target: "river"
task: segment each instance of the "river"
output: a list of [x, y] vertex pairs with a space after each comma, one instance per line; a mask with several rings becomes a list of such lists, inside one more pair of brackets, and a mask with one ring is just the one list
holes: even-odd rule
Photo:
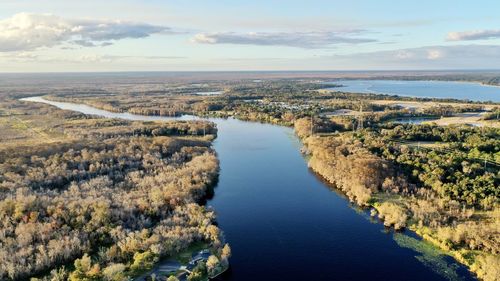
[[[217, 220], [232, 248], [231, 268], [219, 279], [244, 281], [249, 280], [389, 280], [475, 280], [467, 270], [448, 256], [439, 255], [430, 261], [422, 263], [422, 255], [412, 249], [401, 247], [396, 243], [394, 233], [385, 229], [381, 223], [370, 219], [366, 212], [356, 209], [341, 195], [327, 185], [307, 168], [307, 164], [300, 152], [300, 142], [295, 136], [292, 129], [280, 126], [228, 119], [208, 118], [218, 125], [218, 137], [213, 144], [220, 160], [221, 171], [214, 197], [206, 203], [217, 211]], [[36, 96], [24, 100], [47, 103], [65, 109], [112, 118], [121, 118], [133, 120], [168, 120], [173, 118], [107, 112], [84, 105], [47, 101]], [[196, 119], [197, 117], [185, 116], [180, 119]], [[409, 237], [415, 237], [410, 233], [406, 233]]]

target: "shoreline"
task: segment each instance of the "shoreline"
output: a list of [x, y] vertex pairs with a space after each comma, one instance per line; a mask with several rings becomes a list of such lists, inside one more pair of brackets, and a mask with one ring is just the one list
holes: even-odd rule
[[[385, 79], [381, 78], [351, 78], [345, 77], [347, 78], [341, 78], [338, 80], [349, 81], [395, 81], [406, 82], [404, 81], [413, 82], [448, 82], [455, 83], [474, 84], [478, 84], [482, 86], [489, 87], [500, 87], [500, 85], [488, 84], [483, 81], [473, 80], [469, 81], [455, 80], [449, 80], [417, 79], [399, 79], [389, 78]], [[332, 81], [328, 81], [324, 83], [332, 83], [336, 81], [334, 80]], [[344, 87], [346, 86], [340, 85], [337, 87]]]
[[[443, 80], [436, 80], [426, 79], [422, 80], [400, 79], [390, 79], [392, 78], [384, 79], [376, 78], [372, 79], [368, 78], [357, 79], [356, 77], [352, 79], [343, 79], [336, 81], [335, 80], [322, 82], [323, 84], [332, 83], [333, 87], [323, 89], [329, 91], [339, 91], [343, 88], [350, 87], [341, 83], [343, 81], [378, 81], [411, 82], [434, 82], [451, 83], [470, 84], [474, 84], [485, 87], [489, 87], [500, 88], [500, 85], [495, 85], [487, 84], [481, 81], [465, 81]], [[385, 92], [375, 91], [367, 88], [360, 92], [358, 91], [349, 91], [345, 93], [362, 94], [384, 95], [391, 96], [396, 96], [406, 98], [429, 99], [437, 99], [446, 100], [451, 99], [456, 100], [457, 103], [461, 102], [478, 103], [486, 103], [490, 102], [496, 104], [500, 103], [500, 101], [486, 100], [485, 101], [477, 100], [458, 99], [451, 97], [442, 97], [422, 96], [408, 95], [396, 93]]]
[[[317, 167], [318, 163], [317, 159], [315, 164], [311, 164], [311, 158], [313, 151], [307, 144], [307, 140], [312, 136], [306, 136], [302, 138], [297, 135], [303, 147], [301, 150], [306, 157], [305, 160], [308, 164], [309, 168], [332, 188], [344, 195], [346, 200], [357, 207], [365, 211], [379, 223], [383, 224], [394, 231], [409, 231], [416, 236], [423, 242], [431, 245], [467, 268], [467, 270], [480, 280], [484, 280], [485, 270], [481, 268], [477, 261], [467, 262], [467, 255], [482, 253], [481, 251], [461, 248], [454, 250], [447, 246], [444, 241], [440, 241], [436, 236], [436, 231], [427, 226], [421, 226], [409, 216], [404, 227], [398, 227], [393, 224], [386, 224], [383, 217], [380, 217], [381, 211], [380, 205], [384, 203], [390, 203], [396, 198], [396, 200], [409, 201], [402, 196], [395, 194], [386, 195], [382, 190], [371, 194], [372, 198], [364, 205], [359, 204], [354, 197], [350, 196], [347, 191], [339, 187], [336, 181], [325, 174], [322, 170]], [[381, 198], [376, 198], [377, 195], [385, 195]]]
[[[418, 228], [414, 223], [405, 227], [403, 230], [409, 231], [418, 237], [423, 241], [444, 252], [447, 256], [451, 257], [461, 264], [465, 266], [472, 273], [477, 277], [480, 277], [477, 267], [475, 268], [470, 265], [466, 263], [463, 257], [459, 252], [455, 251], [451, 251], [443, 247], [441, 243], [430, 235], [422, 232], [425, 230], [422, 228]], [[335, 183], [331, 181], [315, 168], [311, 167], [310, 168], [313, 172], [327, 183], [338, 192], [345, 196], [345, 200], [355, 205], [363, 210], [367, 211], [371, 209], [377, 210], [377, 213], [379, 213], [379, 209], [372, 203], [367, 206], [361, 206], [354, 201], [349, 198], [344, 191], [338, 188]], [[378, 223], [383, 224], [383, 219], [376, 217]], [[400, 231], [389, 225], [388, 229], [389, 228], [395, 231]], [[389, 201], [380, 201], [380, 203], [387, 202]], [[306, 161], [309, 163], [309, 160]], [[375, 218], [374, 216], [371, 217]]]
[[[477, 268], [475, 271], [469, 264], [464, 262], [463, 258], [461, 259], [452, 251], [447, 250], [442, 248], [439, 244], [435, 243], [436, 241], [429, 238], [433, 237], [422, 233], [423, 231], [411, 226], [415, 226], [412, 224], [407, 227], [407, 229], [419, 237], [428, 242], [429, 242], [436, 247], [442, 250], [448, 255], [452, 257], [457, 261], [462, 264], [466, 266], [469, 271], [478, 275], [479, 276]], [[254, 120], [246, 120], [242, 119], [237, 116], [233, 116], [233, 118], [239, 119], [243, 121], [249, 122], [262, 123], [272, 124], [277, 126], [290, 127], [283, 124], [267, 121], [258, 122]], [[331, 184], [335, 185], [335, 183], [331, 182], [328, 178], [324, 177], [323, 174], [313, 167], [309, 166], [315, 173], [323, 178], [327, 182]], [[307, 138], [301, 139], [295, 132], [295, 136], [300, 140], [301, 144], [305, 146], [305, 142], [303, 141]], [[50, 102], [51, 100], [44, 99], [43, 96], [38, 96], [47, 102]], [[343, 194], [345, 195], [344, 191], [338, 188], [334, 187]], [[369, 204], [370, 207], [376, 209], [376, 208], [373, 204]], [[354, 202], [348, 198], [347, 198], [348, 202]], [[304, 159], [308, 164], [310, 160]], [[156, 116], [154, 115], [143, 115], [146, 116]], [[69, 102], [65, 102], [73, 104], [75, 103]], [[383, 220], [379, 220], [378, 224], [379, 223]], [[46, 103], [43, 101], [39, 101], [42, 102]], [[293, 127], [293, 124], [290, 125]]]

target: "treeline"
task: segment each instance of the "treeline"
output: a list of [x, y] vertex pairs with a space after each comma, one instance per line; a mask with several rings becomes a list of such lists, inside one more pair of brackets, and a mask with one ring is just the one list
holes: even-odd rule
[[312, 91], [334, 87], [330, 85], [317, 83], [305, 80], [295, 79], [274, 79], [272, 80], [268, 80], [257, 82], [250, 82], [240, 81], [228, 87], [227, 93], [230, 95], [262, 96], [292, 96], [302, 98], [307, 97], [308, 93]]
[[491, 112], [485, 114], [483, 118], [485, 120], [495, 120], [500, 121], [500, 107], [494, 107], [491, 111]]
[[310, 154], [309, 166], [315, 171], [344, 192], [351, 200], [362, 206], [367, 204], [370, 201], [372, 193], [377, 192], [383, 188], [383, 184], [386, 178], [393, 178], [395, 173], [389, 162], [378, 157], [372, 154], [361, 146], [360, 143], [352, 142], [339, 138], [327, 137], [313, 137], [308, 139], [304, 142]]
[[345, 120], [343, 123], [341, 118], [335, 118], [335, 122], [329, 119], [314, 117], [306, 117], [294, 120], [294, 129], [297, 135], [302, 139], [311, 135], [319, 133], [326, 133], [338, 131], [343, 131], [349, 128], [351, 124], [349, 120]]
[[483, 83], [487, 85], [500, 86], [500, 76], [496, 76], [498, 77], [494, 77], [484, 82]]
[[65, 102], [69, 102], [88, 105], [96, 108], [113, 112], [125, 112], [142, 115], [150, 115], [172, 117], [176, 117], [187, 114], [191, 114], [196, 110], [195, 105], [201, 102], [202, 97], [192, 96], [178, 96], [161, 93], [152, 93], [140, 95], [123, 93], [119, 102], [115, 100], [114, 95], [108, 95], [104, 96], [96, 95], [82, 97], [77, 95], [60, 94], [44, 96], [49, 100]]
[[497, 72], [485, 72], [483, 73], [466, 73], [444, 74], [434, 73], [436, 74], [428, 74], [402, 75], [393, 75], [387, 76], [379, 75], [371, 77], [368, 79], [377, 80], [386, 80], [419, 81], [447, 81], [468, 82], [472, 82], [481, 83], [487, 85], [492, 85], [496, 86], [500, 85], [500, 74]]
[[[500, 194], [500, 177], [499, 173], [500, 163], [500, 130], [492, 128], [442, 127], [427, 125], [399, 125], [391, 129], [383, 129], [380, 133], [374, 132], [365, 133], [363, 137], [365, 145], [374, 152], [386, 158], [391, 159], [400, 166], [411, 179], [420, 186], [429, 188], [438, 193], [440, 197], [458, 201], [469, 206], [482, 207], [489, 209], [499, 202]], [[442, 143], [441, 147], [437, 146], [433, 149], [411, 149], [407, 146], [394, 143], [387, 145], [392, 140], [399, 139], [410, 140], [415, 142], [424, 141], [437, 141]]]
[[152, 121], [148, 122], [130, 121], [115, 119], [93, 119], [91, 120], [76, 120], [64, 126], [64, 132], [69, 136], [93, 138], [103, 139], [117, 137], [148, 136], [146, 137], [167, 136], [205, 136], [208, 140], [217, 135], [217, 129], [214, 123], [203, 121], [182, 121], [174, 120], [166, 122], [156, 122]]
[[396, 139], [416, 141], [439, 141], [449, 143], [466, 143], [469, 145], [479, 146], [492, 152], [496, 149], [498, 142], [497, 138], [499, 129], [486, 127], [482, 128], [462, 126], [439, 126], [428, 124], [421, 124], [417, 125], [409, 124], [380, 124], [375, 132], [380, 132], [380, 134], [389, 138]]

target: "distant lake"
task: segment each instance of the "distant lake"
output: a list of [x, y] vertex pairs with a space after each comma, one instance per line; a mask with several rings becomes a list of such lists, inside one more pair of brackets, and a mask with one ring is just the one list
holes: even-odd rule
[[500, 102], [500, 87], [494, 86], [483, 85], [479, 83], [436, 81], [412, 81], [390, 80], [340, 80], [338, 81], [326, 82], [330, 84], [343, 85], [343, 87], [330, 88], [333, 90], [346, 92], [361, 93], [387, 94], [414, 97], [443, 98], [450, 98], [475, 101], [489, 101]]
[[220, 91], [214, 91], [210, 92], [200, 92], [196, 93], [196, 95], [205, 96], [221, 95], [224, 92]]
[[439, 118], [433, 118], [415, 117], [407, 117], [405, 118], [396, 118], [389, 121], [390, 122], [400, 124], [421, 124], [425, 122], [437, 120]]

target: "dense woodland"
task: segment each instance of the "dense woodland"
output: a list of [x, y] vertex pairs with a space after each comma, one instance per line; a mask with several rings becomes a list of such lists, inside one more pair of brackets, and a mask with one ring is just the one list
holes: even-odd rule
[[[141, 274], [152, 267], [160, 258], [174, 255], [196, 242], [204, 242], [211, 245], [218, 263], [226, 263], [230, 252], [225, 244], [221, 231], [214, 225], [215, 214], [198, 203], [210, 195], [218, 174], [218, 162], [210, 143], [217, 131], [211, 122], [137, 122], [99, 119], [56, 109], [46, 105], [21, 102], [2, 96], [2, 126], [18, 136], [5, 140], [0, 151], [0, 280], [25, 280], [31, 277], [47, 280], [122, 280]], [[39, 126], [38, 118], [52, 121]]]

